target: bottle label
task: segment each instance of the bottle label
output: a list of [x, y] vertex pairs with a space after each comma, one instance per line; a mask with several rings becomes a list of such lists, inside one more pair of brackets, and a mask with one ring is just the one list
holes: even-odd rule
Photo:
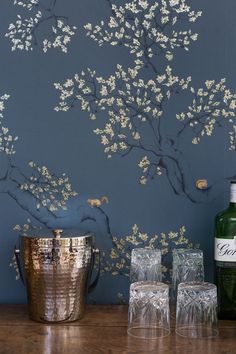
[[215, 259], [216, 261], [231, 262], [236, 262], [236, 236], [234, 236], [234, 238], [229, 239], [215, 238]]

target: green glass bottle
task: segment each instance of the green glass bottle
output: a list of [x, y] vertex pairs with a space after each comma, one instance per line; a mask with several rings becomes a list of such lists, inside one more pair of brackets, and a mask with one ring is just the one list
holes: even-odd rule
[[236, 181], [231, 181], [230, 194], [230, 203], [228, 208], [216, 216], [215, 223], [215, 267], [216, 283], [218, 291], [218, 310], [219, 318], [222, 319], [236, 320]]

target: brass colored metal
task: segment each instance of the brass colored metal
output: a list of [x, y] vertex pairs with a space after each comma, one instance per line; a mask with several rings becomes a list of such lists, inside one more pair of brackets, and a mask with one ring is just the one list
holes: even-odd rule
[[91, 274], [94, 254], [93, 246], [94, 242], [92, 235], [76, 237], [60, 237], [62, 230], [54, 230], [55, 238], [48, 238], [25, 236], [21, 236], [21, 242], [23, 254], [23, 260], [26, 278], [29, 309], [29, 315], [32, 320], [48, 323], [49, 322], [68, 322], [78, 320], [83, 316], [85, 308], [85, 300], [87, 292], [89, 278]]
[[205, 179], [200, 179], [196, 181], [196, 188], [197, 188], [201, 190], [209, 188], [208, 187], [208, 181]]
[[64, 231], [61, 229], [55, 229], [54, 231], [53, 229], [53, 233], [55, 237], [56, 238], [60, 238], [61, 237], [61, 233]]

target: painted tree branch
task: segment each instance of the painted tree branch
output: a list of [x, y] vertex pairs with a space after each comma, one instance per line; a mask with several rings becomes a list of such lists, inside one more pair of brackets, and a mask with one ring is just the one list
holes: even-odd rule
[[[111, 240], [111, 233], [109, 219], [107, 215], [103, 209], [89, 206], [86, 199], [82, 197], [78, 197], [76, 192], [71, 191], [65, 198], [64, 191], [60, 188], [62, 185], [62, 179], [66, 180], [66, 184], [70, 184], [65, 177], [66, 176], [58, 177], [57, 181], [61, 183], [59, 188], [48, 186], [46, 183], [46, 191], [45, 188], [45, 184], [42, 185], [41, 180], [30, 179], [32, 176], [26, 178], [25, 174], [17, 167], [7, 162], [8, 167], [1, 179], [0, 180], [0, 193], [5, 193], [19, 205], [22, 210], [26, 211], [28, 215], [32, 217], [40, 224], [47, 228], [52, 229], [56, 228], [71, 229], [81, 228], [85, 222], [91, 221], [97, 225], [97, 228], [104, 237]], [[25, 188], [29, 180], [33, 188]], [[38, 192], [39, 189], [44, 189], [44, 195]], [[55, 184], [56, 179], [55, 175], [51, 183]], [[52, 209], [52, 200], [54, 204]]]
[[120, 275], [128, 277], [130, 276], [131, 251], [135, 248], [150, 248], [148, 249], [156, 248], [160, 249], [162, 253], [162, 274], [165, 281], [170, 281], [170, 273], [172, 260], [171, 255], [173, 248], [179, 248], [184, 247], [190, 248], [194, 247], [190, 240], [185, 236], [186, 230], [183, 225], [178, 231], [163, 232], [159, 235], [149, 235], [145, 232], [141, 231], [137, 224], [133, 225], [133, 226], [130, 234], [121, 238], [113, 237], [113, 247], [102, 254], [101, 264], [102, 274], [106, 273], [110, 273], [114, 276], [118, 276]]
[[5, 108], [5, 101], [9, 99], [9, 95], [4, 95], [0, 97], [0, 164], [1, 168], [0, 173], [0, 193], [6, 194], [17, 203], [17, 204], [40, 224], [50, 229], [57, 228], [78, 228], [86, 222], [91, 221], [97, 225], [97, 228], [104, 237], [108, 237], [112, 241], [109, 219], [102, 207], [94, 208], [87, 203], [87, 199], [77, 196], [78, 193], [74, 191], [68, 177], [63, 173], [60, 177], [50, 172], [46, 166], [40, 166], [31, 160], [27, 169], [23, 170], [13, 163], [12, 156], [15, 152], [14, 143], [17, 139], [12, 136], [3, 124], [4, 119], [3, 112]]
[[[192, 11], [185, 0], [168, 0], [158, 1], [134, 0], [122, 6], [117, 6], [108, 1], [111, 8], [112, 15], [107, 21], [103, 21], [98, 25], [87, 24], [85, 28], [88, 36], [100, 45], [108, 43], [113, 46], [124, 45], [134, 57], [134, 66], [126, 70], [118, 64], [115, 72], [106, 78], [99, 76], [92, 68], [67, 80], [64, 84], [55, 83], [55, 87], [61, 96], [55, 111], [66, 111], [74, 107], [76, 101], [80, 103], [81, 110], [87, 112], [92, 121], [100, 116], [106, 114], [106, 121], [104, 127], [98, 127], [93, 131], [99, 136], [105, 152], [110, 159], [115, 153], [124, 157], [137, 150], [144, 154], [137, 163], [143, 172], [139, 180], [142, 185], [146, 184], [148, 180], [164, 174], [175, 194], [185, 196], [193, 202], [203, 202], [214, 196], [220, 182], [212, 183], [203, 190], [196, 189], [196, 180], [190, 177], [190, 172], [184, 153], [181, 149], [181, 141], [186, 139], [186, 132], [191, 138], [190, 142], [196, 145], [200, 143], [203, 138], [213, 136], [215, 129], [221, 126], [228, 130], [229, 138], [229, 150], [235, 150], [236, 134], [235, 116], [236, 104], [236, 94], [226, 87], [225, 78], [219, 81], [211, 80], [206, 80], [204, 86], [198, 89], [194, 88], [191, 77], [183, 78], [173, 74], [173, 70], [169, 65], [163, 70], [157, 67], [157, 59], [162, 53], [167, 61], [172, 60], [176, 47], [188, 50], [191, 42], [197, 40], [197, 34], [192, 34], [191, 30], [179, 30], [181, 23], [193, 23], [202, 15], [201, 11]], [[168, 117], [167, 110], [173, 98], [181, 99], [190, 101], [185, 112], [176, 113], [176, 117], [179, 127], [170, 137], [166, 129]], [[146, 68], [148, 68], [152, 78], [147, 81]], [[178, 22], [178, 31], [175, 27]]]
[[[107, 79], [100, 77], [95, 77], [95, 72], [88, 71], [89, 78], [83, 72], [81, 76], [76, 75], [73, 79], [67, 80], [63, 85], [59, 84], [54, 85], [60, 92], [61, 101], [56, 110], [69, 110], [78, 99], [81, 104], [81, 109], [87, 111], [92, 119], [96, 118], [100, 111], [108, 114], [108, 121], [103, 129], [95, 129], [95, 133], [101, 137], [101, 142], [105, 147], [104, 151], [111, 157], [115, 153], [125, 156], [131, 153], [133, 149], [138, 149], [148, 153], [137, 163], [144, 173], [140, 179], [140, 184], [146, 184], [147, 180], [165, 173], [174, 192], [179, 195], [185, 195], [193, 202], [203, 201], [219, 187], [216, 185], [212, 185], [204, 191], [195, 189], [195, 181], [188, 178], [189, 172], [183, 153], [177, 147], [181, 137], [187, 128], [193, 129], [196, 134], [192, 139], [192, 143], [197, 144], [204, 135], [211, 136], [218, 123], [228, 125], [231, 129], [230, 133], [231, 142], [234, 123], [232, 119], [235, 113], [235, 96], [225, 85], [225, 80], [221, 80], [218, 84], [214, 81], [206, 81], [205, 88], [195, 89], [191, 86], [191, 77], [183, 79], [173, 75], [169, 65], [163, 74], [157, 76], [155, 80], [146, 81], [139, 78], [141, 67], [125, 70], [119, 65], [116, 72]], [[164, 104], [169, 105], [172, 97], [178, 94], [178, 97], [186, 91], [194, 97], [188, 112], [176, 114], [177, 119], [181, 127], [170, 139], [160, 127], [164, 118], [165, 110]], [[149, 132], [147, 136], [142, 133], [142, 129], [149, 126]], [[93, 86], [96, 81], [96, 95]], [[229, 118], [223, 122], [222, 117]], [[231, 150], [234, 144], [230, 143]], [[154, 166], [156, 169], [154, 174]]]
[[168, 61], [173, 59], [173, 50], [178, 47], [188, 50], [191, 42], [197, 40], [197, 34], [190, 31], [192, 30], [177, 30], [180, 21], [194, 22], [201, 16], [201, 11], [196, 12], [190, 10], [190, 7], [186, 5], [184, 1], [173, 0], [161, 1], [133, 0], [135, 1], [128, 2], [123, 6], [117, 6], [109, 1], [112, 11], [112, 15], [108, 21], [103, 21], [98, 25], [93, 26], [91, 23], [86, 24], [87, 35], [101, 46], [107, 43], [111, 44], [112, 46], [121, 45], [129, 49], [131, 54], [135, 54], [138, 61], [145, 59], [152, 66], [152, 60], [150, 59], [162, 53]]

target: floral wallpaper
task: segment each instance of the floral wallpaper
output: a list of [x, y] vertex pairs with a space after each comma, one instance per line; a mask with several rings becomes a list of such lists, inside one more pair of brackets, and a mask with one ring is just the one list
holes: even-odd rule
[[235, 1], [229, 0], [225, 5], [221, 1], [167, 0], [98, 0], [77, 1], [49, 0], [14, 0], [0, 3], [0, 45], [2, 52], [0, 59], [1, 84], [0, 109], [0, 194], [1, 280], [5, 285], [0, 294], [0, 302], [26, 302], [25, 288], [15, 280], [14, 267], [9, 268], [14, 244], [18, 242], [18, 235], [40, 228], [78, 229], [95, 232], [97, 245], [101, 250], [101, 278], [98, 286], [88, 301], [99, 303], [127, 302], [129, 282], [130, 251], [136, 247], [156, 247], [162, 250], [164, 280], [170, 281], [171, 267], [171, 249], [178, 247], [200, 247], [205, 253], [206, 279], [212, 280], [213, 259], [214, 215], [227, 205], [229, 180], [235, 178], [236, 106], [236, 81], [234, 63], [236, 47], [233, 13], [236, 7]]
[[11, 40], [12, 47], [12, 51], [19, 50], [27, 50], [25, 51], [33, 50], [34, 46], [39, 44], [37, 34], [38, 30], [41, 26], [45, 26], [45, 23], [49, 23], [49, 30], [42, 42], [43, 50], [46, 53], [49, 48], [59, 48], [62, 52], [67, 53], [67, 44], [71, 41], [71, 37], [75, 34], [76, 26], [69, 26], [69, 19], [65, 16], [57, 14], [56, 9], [57, 0], [45, 2], [39, 0], [21, 1], [16, 0], [13, 4], [25, 8], [29, 13], [23, 17], [21, 14], [17, 14], [17, 20], [13, 23], [9, 23], [8, 32], [4, 35]]

